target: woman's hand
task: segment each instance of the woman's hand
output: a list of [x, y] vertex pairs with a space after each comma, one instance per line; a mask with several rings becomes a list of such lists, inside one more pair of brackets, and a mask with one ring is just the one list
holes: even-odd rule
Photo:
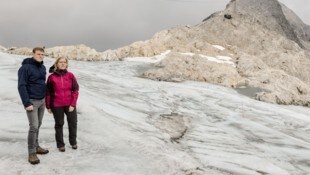
[[76, 109], [72, 106], [69, 106], [69, 112], [75, 111], [73, 110]]
[[52, 113], [52, 110], [51, 109], [47, 109], [50, 114]]

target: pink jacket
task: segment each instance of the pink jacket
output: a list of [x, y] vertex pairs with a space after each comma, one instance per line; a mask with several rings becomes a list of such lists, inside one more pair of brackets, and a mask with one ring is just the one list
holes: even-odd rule
[[60, 107], [71, 106], [75, 107], [76, 105], [79, 93], [79, 86], [74, 75], [66, 70], [61, 71], [60, 69], [60, 71], [56, 71], [50, 75], [49, 76], [47, 82], [47, 87], [46, 96], [45, 101], [46, 99], [46, 106], [48, 110], [52, 107]]

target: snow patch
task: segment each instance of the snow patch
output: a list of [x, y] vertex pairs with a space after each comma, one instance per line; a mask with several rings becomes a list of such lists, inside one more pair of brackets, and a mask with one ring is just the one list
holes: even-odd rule
[[165, 51], [167, 52], [162, 53], [159, 55], [153, 56], [155, 57], [130, 57], [124, 58], [124, 61], [129, 61], [140, 62], [151, 63], [155, 63], [159, 62], [165, 58], [167, 54], [168, 54], [172, 51], [170, 50]]
[[[236, 67], [235, 63], [231, 61], [232, 59], [231, 57], [225, 56], [219, 56], [213, 57], [200, 54], [196, 54], [198, 55], [203, 58], [205, 58], [209, 61], [211, 61], [224, 64], [228, 64], [234, 67]], [[181, 53], [182, 55], [193, 56], [195, 55], [195, 53]]]
[[220, 50], [224, 50], [226, 49], [222, 46], [218, 45], [211, 45], [214, 47]]

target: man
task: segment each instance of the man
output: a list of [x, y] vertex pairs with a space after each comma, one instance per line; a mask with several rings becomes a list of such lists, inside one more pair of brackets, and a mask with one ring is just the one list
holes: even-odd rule
[[39, 129], [41, 125], [44, 113], [45, 107], [45, 97], [46, 87], [45, 83], [46, 77], [46, 69], [43, 63], [44, 53], [44, 49], [39, 47], [33, 48], [33, 57], [24, 59], [21, 67], [18, 71], [18, 89], [21, 99], [26, 111], [29, 123], [28, 142], [28, 154], [29, 152], [28, 161], [32, 164], [36, 164], [41, 163], [36, 154], [47, 154], [49, 151], [40, 147], [38, 141]]

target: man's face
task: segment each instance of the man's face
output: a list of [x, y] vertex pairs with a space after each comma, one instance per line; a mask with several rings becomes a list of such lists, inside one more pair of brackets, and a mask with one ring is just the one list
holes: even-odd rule
[[43, 61], [44, 56], [44, 52], [40, 51], [35, 51], [35, 54], [34, 52], [33, 57], [36, 61], [41, 62]]

